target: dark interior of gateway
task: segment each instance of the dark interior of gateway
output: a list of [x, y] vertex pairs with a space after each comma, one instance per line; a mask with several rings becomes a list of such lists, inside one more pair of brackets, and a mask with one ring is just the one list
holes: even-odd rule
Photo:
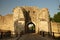
[[35, 33], [35, 25], [31, 22], [27, 24], [28, 29], [27, 30], [28, 33]]

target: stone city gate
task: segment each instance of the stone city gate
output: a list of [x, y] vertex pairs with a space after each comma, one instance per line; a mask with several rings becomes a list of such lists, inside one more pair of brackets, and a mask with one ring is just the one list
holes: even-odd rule
[[[34, 30], [36, 34], [37, 33], [41, 31], [45, 31], [46, 32], [50, 31], [50, 27], [49, 29], [50, 25], [49, 20], [49, 13], [47, 8], [44, 8], [40, 9], [36, 7], [17, 7], [13, 9], [13, 17], [15, 30], [16, 32], [20, 33], [21, 31], [28, 32], [28, 30], [31, 30], [28, 28], [32, 26], [34, 26]], [[30, 23], [30, 26], [29, 25]], [[33, 30], [33, 29], [32, 28], [32, 30]], [[28, 26], [29, 26], [29, 27], [28, 27]]]

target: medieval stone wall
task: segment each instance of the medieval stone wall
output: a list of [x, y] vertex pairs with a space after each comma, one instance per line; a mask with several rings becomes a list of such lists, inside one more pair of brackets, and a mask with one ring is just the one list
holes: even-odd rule
[[14, 26], [13, 21], [13, 14], [8, 14], [4, 16], [0, 16], [0, 30], [5, 31], [9, 30], [10, 31], [13, 33], [14, 33], [14, 28], [13, 24]]
[[[60, 35], [60, 23], [55, 22], [51, 22], [51, 28], [53, 33], [54, 31], [54, 36], [59, 37]], [[52, 33], [52, 35], [53, 35], [53, 34]]]

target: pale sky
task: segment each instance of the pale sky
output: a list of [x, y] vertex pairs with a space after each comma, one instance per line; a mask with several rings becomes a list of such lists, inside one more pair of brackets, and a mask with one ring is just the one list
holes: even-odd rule
[[49, 10], [50, 15], [51, 17], [60, 10], [57, 10], [58, 8], [59, 3], [58, 0], [0, 0], [0, 13], [1, 15], [5, 15], [9, 13], [12, 13], [12, 9], [16, 7], [17, 6], [36, 6], [40, 8], [48, 8]]

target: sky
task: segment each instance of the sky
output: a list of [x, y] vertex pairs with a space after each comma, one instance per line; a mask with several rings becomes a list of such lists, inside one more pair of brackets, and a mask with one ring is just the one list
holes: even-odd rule
[[17, 6], [37, 6], [39, 8], [48, 8], [50, 16], [53, 17], [53, 15], [60, 11], [60, 10], [56, 10], [58, 9], [58, 6], [60, 2], [60, 0], [59, 1], [58, 3], [58, 0], [0, 0], [0, 14], [2, 15], [11, 14], [14, 7], [15, 8]]

